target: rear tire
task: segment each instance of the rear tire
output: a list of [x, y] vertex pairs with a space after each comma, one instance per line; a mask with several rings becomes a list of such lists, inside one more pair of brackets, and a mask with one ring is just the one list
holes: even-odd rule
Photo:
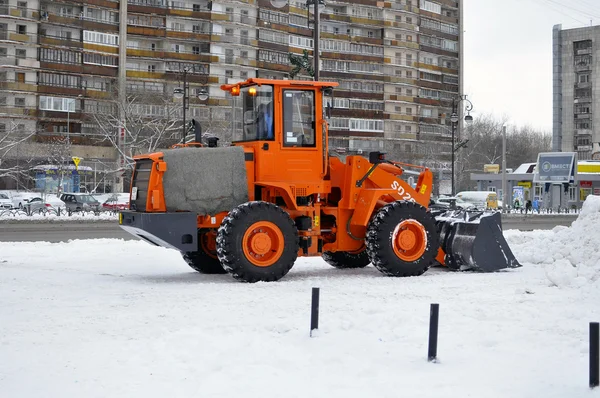
[[184, 259], [190, 267], [198, 272], [205, 274], [225, 274], [226, 272], [221, 265], [216, 252], [216, 231], [205, 231], [198, 231], [198, 251], [192, 252], [186, 252], [182, 253]]
[[244, 282], [277, 281], [287, 274], [294, 264], [297, 257], [299, 248], [297, 227], [288, 214], [279, 207], [271, 203], [259, 201], [254, 201], [237, 206], [224, 219], [218, 231], [217, 238], [217, 253], [223, 267], [236, 279]]
[[323, 252], [322, 258], [330, 265], [336, 268], [341, 269], [348, 269], [363, 268], [370, 264], [370, 260], [366, 249], [365, 249], [357, 253], [340, 251], [336, 252]]
[[439, 245], [439, 241], [434, 217], [429, 214], [425, 207], [413, 202], [397, 201], [389, 204], [381, 208], [369, 224], [366, 237], [367, 251], [372, 263], [378, 270], [387, 275], [400, 277], [415, 276], [421, 275], [429, 268], [436, 256]]

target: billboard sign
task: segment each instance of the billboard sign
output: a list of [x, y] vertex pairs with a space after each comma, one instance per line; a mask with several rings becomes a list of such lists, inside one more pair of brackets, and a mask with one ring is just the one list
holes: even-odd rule
[[541, 183], [569, 183], [570, 181], [574, 181], [574, 177], [576, 157], [574, 152], [551, 152], [547, 153], [540, 153], [538, 156], [537, 166], [533, 181]]

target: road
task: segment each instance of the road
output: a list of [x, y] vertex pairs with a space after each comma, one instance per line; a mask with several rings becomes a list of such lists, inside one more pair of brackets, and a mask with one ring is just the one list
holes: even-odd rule
[[[0, 241], [4, 242], [13, 241], [43, 241], [56, 242], [67, 241], [71, 239], [91, 239], [106, 238], [129, 239], [138, 239], [120, 229], [116, 222], [80, 222], [50, 223], [32, 223], [28, 222], [16, 223], [0, 223]], [[569, 226], [575, 219], [576, 215], [548, 216], [515, 216], [503, 216], [503, 229], [518, 229], [522, 230], [545, 229], [551, 229], [558, 225]]]

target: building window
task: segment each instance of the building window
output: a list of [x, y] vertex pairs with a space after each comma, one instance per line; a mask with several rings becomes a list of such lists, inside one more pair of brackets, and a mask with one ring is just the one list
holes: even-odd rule
[[233, 71], [231, 70], [226, 70], [225, 73], [225, 77], [228, 78], [233, 78]]
[[0, 57], [6, 57], [7, 55], [7, 48], [0, 48]]
[[412, 96], [413, 94], [413, 90], [411, 89], [406, 89], [406, 95], [408, 96]]
[[402, 94], [402, 88], [400, 87], [395, 87], [395, 90], [396, 94]]
[[16, 97], [15, 100], [15, 107], [25, 107], [25, 98], [21, 97]]
[[16, 25], [17, 29], [17, 33], [20, 34], [27, 34], [27, 29], [26, 25]]
[[577, 200], [577, 187], [573, 186], [569, 186], [569, 190], [568, 195], [569, 196], [568, 201], [573, 202]]
[[198, 46], [193, 46], [192, 49], [193, 54], [197, 55], [200, 54], [200, 47]]
[[241, 71], [240, 74], [240, 79], [245, 80], [249, 79], [248, 78], [248, 72], [246, 71]]
[[16, 53], [15, 54], [16, 58], [21, 59], [25, 59], [26, 57], [26, 50], [24, 49], [16, 49]]
[[[405, 128], [405, 132], [407, 133], [411, 133], [412, 131], [412, 129], [410, 125], [406, 125]], [[410, 145], [408, 145], [409, 150], [406, 152], [410, 152]]]
[[587, 74], [582, 74], [578, 75], [578, 83], [588, 83], [589, 81], [589, 74], [585, 73]]
[[156, 65], [148, 65], [147, 70], [152, 73], [156, 71]]
[[411, 24], [412, 24], [412, 18], [410, 17], [406, 17], [406, 23]]
[[412, 113], [412, 108], [407, 107], [406, 110], [406, 114], [411, 115]]
[[194, 12], [198, 12], [202, 9], [201, 8], [200, 4], [193, 4], [193, 10]]
[[413, 76], [412, 71], [406, 71], [406, 77], [408, 78], [412, 78]]
[[412, 42], [412, 37], [411, 35], [407, 35], [406, 38], [406, 42]]
[[42, 110], [58, 111], [69, 112], [75, 112], [75, 99], [55, 97], [41, 96], [39, 98], [39, 109]]
[[0, 106], [6, 106], [7, 104], [7, 97], [5, 96], [0, 96]]
[[245, 59], [249, 58], [248, 57], [248, 51], [240, 51], [240, 58]]

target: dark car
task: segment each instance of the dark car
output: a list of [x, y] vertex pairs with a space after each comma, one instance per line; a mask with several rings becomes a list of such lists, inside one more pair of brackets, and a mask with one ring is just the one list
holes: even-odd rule
[[66, 208], [71, 211], [94, 211], [98, 210], [100, 206], [100, 202], [92, 196], [88, 194], [80, 193], [63, 193], [60, 197], [61, 201], [65, 203]]

